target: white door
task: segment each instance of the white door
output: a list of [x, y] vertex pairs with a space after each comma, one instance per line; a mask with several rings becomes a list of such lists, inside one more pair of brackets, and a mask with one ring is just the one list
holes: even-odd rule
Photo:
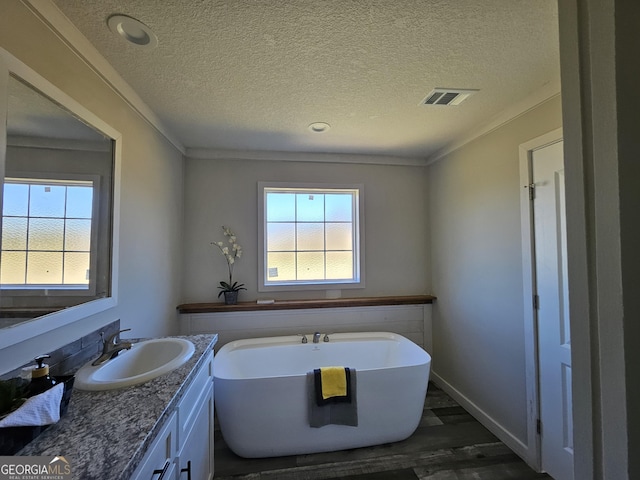
[[535, 287], [537, 298], [537, 309], [539, 376], [540, 430], [542, 468], [556, 480], [573, 480], [573, 443], [571, 377], [571, 344], [569, 324], [569, 310], [567, 264], [565, 192], [563, 157], [563, 142], [561, 141], [532, 151], [532, 170], [535, 195], [533, 202], [535, 254]]

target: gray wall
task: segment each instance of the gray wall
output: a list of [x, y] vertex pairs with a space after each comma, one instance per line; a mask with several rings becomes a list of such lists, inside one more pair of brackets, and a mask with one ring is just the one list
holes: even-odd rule
[[640, 164], [638, 160], [638, 125], [640, 125], [640, 96], [637, 91], [640, 68], [634, 49], [627, 48], [629, 44], [639, 45], [640, 6], [635, 1], [616, 2], [615, 15], [616, 29], [615, 33], [616, 53], [617, 129], [614, 136], [618, 139], [620, 196], [621, 250], [621, 274], [624, 289], [623, 336], [625, 356], [625, 392], [628, 460], [629, 478], [638, 478], [640, 474], [640, 431], [640, 383], [637, 369], [640, 364], [640, 350], [637, 345], [640, 338], [640, 297], [637, 293], [640, 282], [640, 254], [638, 250], [640, 243], [640, 223], [638, 219], [638, 208], [640, 204], [640, 189], [638, 183], [640, 176]]
[[19, 59], [87, 108], [122, 134], [122, 167], [119, 275], [119, 305], [115, 308], [60, 329], [43, 336], [34, 331], [34, 339], [0, 350], [0, 370], [7, 371], [31, 360], [35, 355], [52, 350], [83, 336], [119, 318], [123, 328], [132, 328], [134, 337], [166, 335], [177, 331], [175, 307], [180, 302], [182, 234], [183, 155], [134, 111], [55, 35], [20, 2], [3, 2], [0, 18], [0, 46]]
[[433, 372], [474, 403], [477, 408], [496, 421], [503, 429], [523, 443], [527, 444], [524, 338], [524, 308], [520, 212], [519, 145], [561, 126], [561, 98], [555, 97], [489, 133], [468, 143], [428, 168], [433, 293], [438, 299], [433, 306]]
[[[234, 269], [234, 279], [246, 284], [248, 290], [241, 292], [240, 300], [255, 300], [259, 296], [257, 290], [258, 247], [257, 242], [257, 181], [265, 181], [364, 184], [364, 205], [366, 284], [364, 289], [342, 290], [342, 297], [424, 294], [431, 291], [428, 257], [428, 222], [425, 167], [324, 163], [309, 161], [281, 161], [187, 158], [185, 180], [185, 275], [183, 295], [185, 303], [217, 301], [217, 284], [226, 277], [226, 262], [218, 250], [211, 246], [210, 242], [224, 240], [221, 225], [229, 226], [236, 234], [244, 252]], [[325, 291], [262, 293], [261, 298], [291, 299], [296, 298], [325, 298]], [[315, 156], [301, 154], [301, 159], [309, 160]]]

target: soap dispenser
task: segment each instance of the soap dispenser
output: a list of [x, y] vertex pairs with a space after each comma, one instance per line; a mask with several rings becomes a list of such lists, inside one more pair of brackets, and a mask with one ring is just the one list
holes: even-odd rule
[[29, 392], [30, 396], [34, 396], [40, 394], [56, 385], [56, 380], [49, 375], [49, 366], [44, 363], [45, 359], [50, 357], [50, 355], [41, 355], [35, 358], [38, 366], [32, 370], [32, 379], [29, 388]]

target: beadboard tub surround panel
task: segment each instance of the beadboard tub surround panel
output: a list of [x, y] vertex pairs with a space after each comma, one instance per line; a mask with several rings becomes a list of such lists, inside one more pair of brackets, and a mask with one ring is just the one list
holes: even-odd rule
[[432, 351], [431, 318], [431, 304], [422, 305], [397, 305], [362, 307], [280, 310], [223, 312], [195, 313], [180, 313], [180, 329], [182, 335], [217, 333], [219, 337], [217, 348], [235, 340], [275, 336], [313, 333], [317, 331], [323, 333], [344, 333], [351, 332], [384, 331], [400, 334], [422, 347], [428, 352]]

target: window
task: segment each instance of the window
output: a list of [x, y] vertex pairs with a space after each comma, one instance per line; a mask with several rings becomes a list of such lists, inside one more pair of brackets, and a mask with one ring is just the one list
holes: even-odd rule
[[292, 186], [287, 184], [259, 183], [261, 244], [263, 248], [263, 257], [260, 263], [260, 274], [259, 291], [279, 290], [363, 287], [361, 262], [361, 206], [363, 190], [362, 186], [326, 186], [316, 185]]
[[11, 178], [5, 178], [2, 223], [2, 248], [0, 264], [0, 288], [7, 290], [27, 290], [33, 294], [35, 290], [80, 290], [89, 293], [96, 288], [92, 279], [92, 253], [95, 249], [96, 240], [92, 224], [95, 210], [94, 193], [98, 179], [60, 180], [55, 179]]

